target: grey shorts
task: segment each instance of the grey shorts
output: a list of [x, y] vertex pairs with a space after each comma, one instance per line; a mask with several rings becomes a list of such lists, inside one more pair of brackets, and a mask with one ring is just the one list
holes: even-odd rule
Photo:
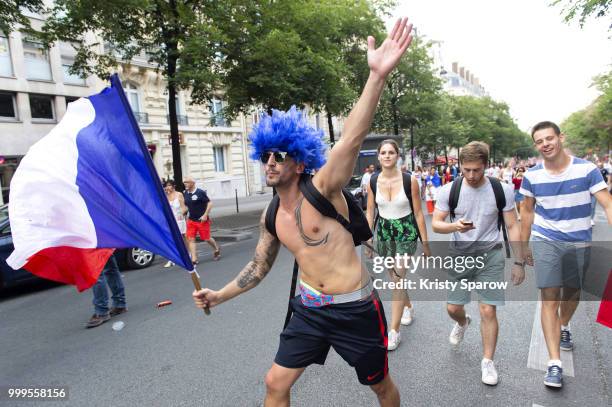
[[537, 288], [565, 287], [574, 288], [582, 288], [585, 275], [590, 263], [590, 247], [581, 242], [572, 242], [554, 241], [546, 240], [535, 235], [532, 239], [532, 248]]
[[500, 306], [505, 304], [505, 288], [501, 287], [494, 288], [490, 287], [476, 288], [471, 290], [467, 287], [461, 285], [466, 285], [471, 282], [476, 283], [476, 285], [490, 285], [490, 283], [497, 285], [504, 282], [504, 278], [505, 260], [503, 248], [497, 247], [481, 255], [472, 255], [475, 256], [484, 256], [484, 267], [480, 267], [476, 266], [461, 273], [451, 272], [449, 281], [458, 283], [455, 289], [449, 289], [447, 292], [447, 304], [464, 305], [471, 301], [471, 291], [477, 291], [479, 298], [479, 302], [496, 306]]

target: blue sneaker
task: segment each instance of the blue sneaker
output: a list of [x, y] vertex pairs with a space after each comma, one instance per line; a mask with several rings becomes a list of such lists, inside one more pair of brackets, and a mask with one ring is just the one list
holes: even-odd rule
[[568, 328], [568, 330], [562, 330], [564, 329], [561, 330], [560, 349], [564, 351], [571, 351], [573, 348], [573, 342], [571, 338], [571, 333]]
[[563, 380], [562, 375], [562, 368], [556, 365], [553, 365], [548, 367], [547, 373], [544, 380], [544, 384], [549, 387], [561, 388]]

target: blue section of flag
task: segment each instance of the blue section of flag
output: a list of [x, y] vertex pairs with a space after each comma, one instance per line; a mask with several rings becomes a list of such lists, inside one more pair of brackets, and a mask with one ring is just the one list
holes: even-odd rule
[[111, 86], [100, 93], [88, 98], [95, 109], [95, 121], [80, 131], [77, 137], [78, 158], [76, 183], [84, 200], [95, 227], [99, 247], [118, 248], [139, 247], [163, 256], [188, 270], [194, 269], [188, 253], [142, 135], [128, 103], [117, 75], [112, 75]]

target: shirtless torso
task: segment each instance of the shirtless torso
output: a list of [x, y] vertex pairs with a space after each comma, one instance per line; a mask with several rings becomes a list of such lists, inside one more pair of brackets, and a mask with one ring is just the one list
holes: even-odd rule
[[[293, 208], [285, 208], [281, 201], [276, 219], [276, 229], [279, 240], [294, 256], [300, 266], [301, 279], [309, 285], [326, 294], [338, 294], [350, 292], [357, 290], [366, 284], [368, 277], [367, 272], [361, 263], [354, 247], [352, 236], [340, 223], [333, 219], [322, 215], [300, 194]], [[348, 219], [348, 206], [342, 195], [329, 199], [340, 214]]]

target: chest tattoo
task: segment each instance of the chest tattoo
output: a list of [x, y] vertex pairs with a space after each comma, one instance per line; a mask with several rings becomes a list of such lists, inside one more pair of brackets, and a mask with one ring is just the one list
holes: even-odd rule
[[304, 242], [308, 246], [318, 246], [324, 244], [328, 241], [329, 233], [326, 234], [322, 239], [318, 240], [313, 239], [307, 236], [304, 231], [301, 218], [301, 209], [302, 203], [304, 198], [302, 197], [298, 202], [295, 211], [296, 224], [298, 228], [300, 235]]

